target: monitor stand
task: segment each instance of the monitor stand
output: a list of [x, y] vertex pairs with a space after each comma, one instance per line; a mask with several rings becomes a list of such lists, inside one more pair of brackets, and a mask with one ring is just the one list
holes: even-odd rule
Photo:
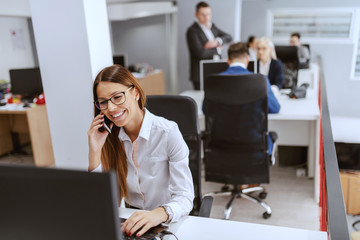
[[34, 99], [33, 97], [22, 97], [21, 100], [22, 103], [26, 104], [33, 103]]

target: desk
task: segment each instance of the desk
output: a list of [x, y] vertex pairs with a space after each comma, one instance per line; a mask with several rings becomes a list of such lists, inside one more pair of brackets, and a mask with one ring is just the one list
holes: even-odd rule
[[164, 74], [162, 70], [154, 70], [153, 72], [146, 75], [133, 73], [133, 74], [137, 79], [140, 85], [144, 91], [146, 95], [162, 95], [166, 93], [165, 89]]
[[[231, 239], [240, 239], [244, 240], [255, 239], [280, 240], [327, 240], [327, 233], [325, 232], [300, 229], [275, 226], [257, 224], [216, 219], [190, 216], [187, 216], [182, 218], [179, 222], [170, 224], [168, 229], [177, 236], [181, 240], [205, 239], [208, 240]], [[136, 209], [119, 208], [119, 216], [123, 218], [128, 218]], [[167, 239], [176, 239], [173, 237], [168, 237]]]
[[46, 106], [44, 105], [31, 108], [23, 108], [19, 106], [12, 105], [8, 105], [4, 107], [0, 107], [0, 155], [7, 153], [13, 150], [14, 146], [13, 145], [11, 134], [13, 132], [21, 134], [29, 134], [31, 142], [35, 165], [38, 166], [49, 166], [54, 165], [54, 157], [47, 115]]
[[[278, 145], [291, 146], [308, 146], [308, 177], [315, 177], [315, 201], [319, 201], [319, 168], [318, 164], [319, 150], [319, 119], [320, 113], [317, 100], [317, 92], [313, 90], [309, 89], [307, 93], [307, 97], [304, 99], [290, 99], [287, 95], [275, 94], [280, 104], [281, 108], [279, 114], [268, 114], [268, 129], [271, 131], [276, 131], [279, 137], [277, 141]], [[204, 91], [189, 90], [181, 93], [179, 95], [188, 96], [194, 99], [197, 103], [200, 125], [201, 130], [205, 130], [205, 118], [202, 109], [202, 104], [204, 97]]]
[[318, 92], [319, 82], [319, 65], [316, 63], [310, 63], [310, 68], [306, 69], [299, 69], [298, 75], [297, 86], [299, 86], [304, 83], [308, 83], [309, 84], [309, 88], [315, 91], [316, 92]]

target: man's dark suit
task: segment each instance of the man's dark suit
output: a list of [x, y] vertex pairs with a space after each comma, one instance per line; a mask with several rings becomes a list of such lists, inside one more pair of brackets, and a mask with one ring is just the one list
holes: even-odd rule
[[[208, 40], [208, 39], [197, 22], [194, 22], [188, 29], [186, 34], [187, 38], [187, 42], [190, 54], [190, 81], [192, 81], [194, 85], [195, 89], [199, 89], [200, 85], [200, 81], [199, 64], [200, 60], [205, 59], [212, 59], [214, 55], [218, 54], [217, 49], [215, 48], [209, 49], [205, 49], [204, 46]], [[215, 26], [215, 24], [212, 24], [211, 30], [215, 38], [221, 38], [224, 44], [230, 42], [232, 39], [232, 37]]]
[[[279, 89], [283, 89], [284, 77], [282, 62], [279, 60], [271, 59], [269, 70], [268, 77], [269, 80], [271, 85], [277, 85]], [[259, 61], [258, 59], [257, 66], [258, 68], [256, 69], [259, 69]]]

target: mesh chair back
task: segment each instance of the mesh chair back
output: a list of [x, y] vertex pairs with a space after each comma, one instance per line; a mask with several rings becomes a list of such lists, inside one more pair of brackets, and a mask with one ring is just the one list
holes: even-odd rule
[[205, 149], [205, 174], [206, 180], [231, 184], [246, 184], [265, 183], [269, 181], [269, 167], [267, 137], [267, 114], [268, 110], [267, 101], [267, 81], [266, 77], [260, 74], [253, 74], [249, 75], [212, 75], [206, 80], [204, 109], [206, 120]]
[[189, 148], [189, 166], [192, 174], [195, 192], [194, 206], [194, 210], [199, 210], [201, 203], [202, 194], [201, 193], [201, 140], [199, 123], [198, 118], [197, 106], [195, 101], [190, 97], [175, 95], [154, 95], [150, 96], [147, 96], [147, 109], [154, 114], [176, 122]]

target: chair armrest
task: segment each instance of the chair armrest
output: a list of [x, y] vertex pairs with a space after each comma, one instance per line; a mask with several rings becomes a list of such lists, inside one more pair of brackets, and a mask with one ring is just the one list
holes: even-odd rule
[[210, 132], [205, 130], [203, 131], [201, 131], [200, 136], [203, 141], [208, 135], [209, 137], [210, 133]]
[[201, 217], [207, 217], [207, 219], [210, 215], [213, 201], [213, 197], [211, 196], [207, 196], [203, 198], [201, 204], [198, 216]]
[[276, 132], [272, 131], [271, 131], [268, 133], [273, 142], [274, 144], [278, 138], [278, 136]]

